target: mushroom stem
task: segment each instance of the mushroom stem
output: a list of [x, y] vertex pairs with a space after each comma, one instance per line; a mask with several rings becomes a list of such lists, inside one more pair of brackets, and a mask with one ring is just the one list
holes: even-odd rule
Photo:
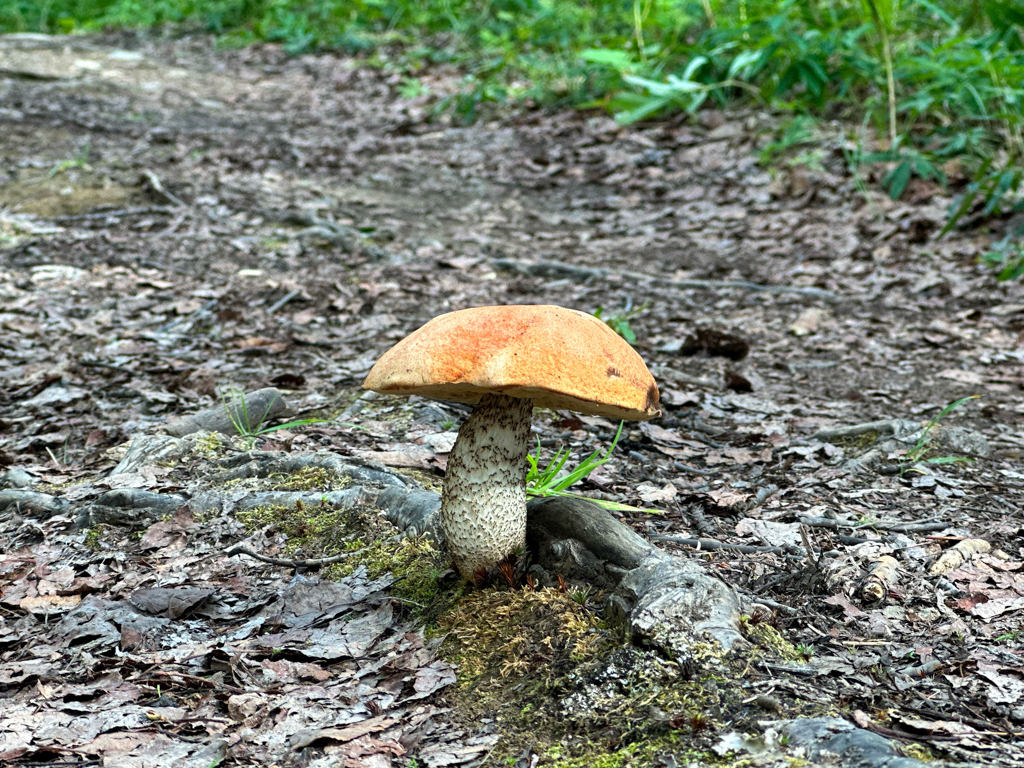
[[486, 393], [461, 427], [456, 441], [449, 455], [441, 502], [441, 527], [457, 568], [464, 578], [476, 581], [480, 571], [489, 569], [516, 549], [525, 547], [526, 505], [524, 460], [528, 452], [533, 400]]

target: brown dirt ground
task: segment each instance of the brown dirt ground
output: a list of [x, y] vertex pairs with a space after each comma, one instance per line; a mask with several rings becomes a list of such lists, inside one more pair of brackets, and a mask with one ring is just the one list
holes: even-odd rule
[[[439, 68], [422, 73], [430, 93], [409, 101], [398, 96], [399, 74], [336, 55], [287, 58], [273, 46], [217, 52], [207, 39], [150, 40], [124, 37], [0, 40], [0, 461], [49, 478], [91, 476], [113, 465], [107, 450], [168, 419], [215, 403], [225, 387], [278, 386], [299, 415], [336, 416], [355, 398], [364, 373], [384, 349], [431, 317], [453, 309], [495, 303], [552, 303], [607, 314], [631, 308], [636, 344], [662, 386], [666, 414], [650, 428], [630, 428], [614, 457], [583, 490], [594, 495], [659, 508], [662, 514], [626, 514], [642, 533], [798, 545], [798, 516], [890, 523], [943, 522], [945, 529], [890, 539], [907, 571], [881, 603], [866, 604], [828, 581], [812, 562], [724, 552], [702, 554], [731, 584], [780, 604], [773, 621], [806, 656], [835, 662], [811, 677], [759, 670], [755, 688], [794, 701], [828, 700], [925, 742], [941, 755], [945, 736], [987, 763], [1022, 736], [1024, 573], [1022, 567], [1024, 294], [1019, 284], [999, 284], [975, 262], [1007, 223], [997, 220], [938, 239], [948, 200], [940, 189], [917, 183], [901, 203], [845, 172], [842, 139], [822, 139], [812, 163], [762, 168], [756, 155], [778, 125], [772, 115], [715, 113], [624, 129], [603, 114], [506, 109], [471, 127], [431, 113], [432, 103], [458, 87], [459, 73]], [[886, 419], [928, 420], [948, 402], [978, 394], [943, 421], [985, 437], [992, 453], [970, 463], [929, 464], [897, 476], [852, 468], [858, 441], [833, 446], [808, 438], [819, 429]], [[436, 477], [441, 462], [411, 451], [422, 436], [376, 401], [357, 417], [371, 431], [335, 428], [264, 441], [264, 447], [403, 453]], [[609, 423], [544, 415], [536, 420], [546, 448], [565, 443], [583, 455], [612, 434]], [[681, 289], [667, 283], [686, 279], [735, 280], [832, 290], [834, 304], [794, 293]], [[942, 578], [926, 574], [937, 552], [967, 536], [988, 540], [994, 552]], [[511, 273], [494, 267], [497, 258], [611, 269], [588, 279]], [[810, 538], [844, 562], [863, 562], [825, 528], [810, 528]], [[750, 352], [737, 361], [724, 356], [711, 331], [727, 335]], [[935, 659], [938, 670], [913, 678], [906, 671]]]

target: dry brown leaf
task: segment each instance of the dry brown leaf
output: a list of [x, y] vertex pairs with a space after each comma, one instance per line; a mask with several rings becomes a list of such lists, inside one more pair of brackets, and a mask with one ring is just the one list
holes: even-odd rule
[[672, 500], [677, 494], [677, 490], [673, 484], [669, 483], [660, 488], [652, 482], [642, 482], [636, 488], [636, 492], [638, 497], [645, 502], [650, 503], [658, 503]]
[[37, 615], [47, 615], [66, 612], [81, 603], [81, 596], [76, 594], [70, 595], [45, 595], [23, 598], [19, 603], [19, 607]]
[[752, 497], [752, 494], [743, 492], [728, 490], [720, 490], [716, 491], [708, 491], [707, 494], [719, 507], [735, 507], [743, 504]]

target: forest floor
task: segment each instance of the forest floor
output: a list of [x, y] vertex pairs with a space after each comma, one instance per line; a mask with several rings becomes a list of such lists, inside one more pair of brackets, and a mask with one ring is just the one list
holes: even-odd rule
[[[846, 171], [843, 140], [825, 140], [767, 169], [757, 155], [779, 127], [772, 115], [716, 113], [625, 128], [597, 112], [502, 109], [471, 127], [431, 113], [432, 103], [459, 88], [460, 73], [442, 68], [421, 73], [428, 92], [405, 99], [400, 75], [333, 54], [287, 58], [273, 45], [218, 52], [209, 39], [148, 40], [134, 35], [53, 39], [28, 35], [0, 38], [0, 693], [0, 763], [108, 765], [678, 765], [747, 751], [744, 740], [773, 718], [833, 712], [906, 745], [909, 753], [983, 765], [1019, 765], [1024, 749], [1024, 288], [998, 282], [976, 262], [1008, 222], [986, 221], [939, 238], [950, 199], [935, 185], [915, 180], [900, 203]], [[341, 573], [337, 584], [222, 552], [241, 539], [284, 553], [296, 531], [257, 515], [203, 518], [184, 508], [136, 529], [32, 515], [2, 500], [4, 489], [30, 488], [79, 502], [124, 485], [107, 476], [133, 437], [246, 391], [276, 386], [296, 417], [333, 420], [253, 437], [242, 449], [330, 452], [399, 468], [436, 487], [463, 408], [376, 398], [353, 408], [364, 374], [385, 349], [433, 316], [464, 306], [547, 302], [619, 318], [662, 387], [663, 417], [626, 428], [613, 456], [579, 491], [643, 509], [618, 514], [660, 546], [703, 563], [759, 607], [778, 642], [745, 660], [732, 683], [743, 695], [672, 701], [655, 695], [674, 686], [671, 663], [622, 645], [602, 621], [600, 596], [546, 590], [489, 593], [516, 635], [487, 639], [458, 625], [488, 611], [435, 562], [448, 587], [442, 610], [388, 594], [394, 577], [378, 567]], [[565, 444], [576, 459], [608, 444], [616, 426], [598, 418], [537, 412], [534, 429], [548, 453]], [[624, 701], [641, 664], [665, 664], [640, 714], [579, 700], [618, 664]], [[298, 641], [282, 630], [304, 600], [345, 608], [348, 635], [324, 617]], [[188, 487], [187, 469], [153, 466], [129, 484], [165, 493]], [[511, 653], [521, 619], [551, 653]], [[671, 538], [763, 546], [765, 551], [698, 550]], [[976, 544], [964, 561], [935, 569], [936, 557], [965, 539]], [[870, 571], [889, 554], [899, 565], [872, 599]], [[973, 395], [927, 432], [920, 430], [948, 404]], [[484, 665], [468, 647], [491, 642]], [[599, 639], [566, 646], [558, 633]], [[826, 431], [883, 421], [846, 435]], [[305, 556], [332, 550], [310, 541]]]

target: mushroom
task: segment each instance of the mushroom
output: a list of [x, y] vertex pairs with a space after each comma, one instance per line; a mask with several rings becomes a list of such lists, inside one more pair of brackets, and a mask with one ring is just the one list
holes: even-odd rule
[[435, 317], [387, 351], [371, 369], [362, 387], [381, 393], [422, 396], [442, 400], [475, 404], [475, 409], [461, 427], [448, 459], [441, 504], [441, 528], [458, 570], [465, 578], [475, 581], [510, 553], [525, 546], [526, 515], [525, 460], [530, 446], [531, 416], [533, 407], [562, 409], [626, 420], [647, 420], [660, 414], [658, 387], [639, 354], [602, 321], [583, 312], [550, 305], [481, 306]]

